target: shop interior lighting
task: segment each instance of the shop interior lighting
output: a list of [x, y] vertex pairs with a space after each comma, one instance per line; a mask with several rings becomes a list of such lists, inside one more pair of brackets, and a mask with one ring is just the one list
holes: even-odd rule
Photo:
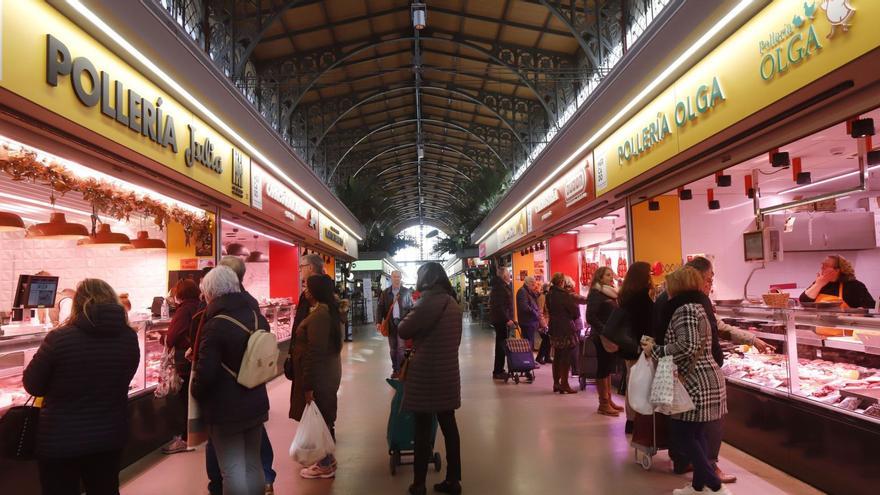
[[51, 213], [49, 222], [43, 223], [37, 223], [28, 228], [28, 237], [35, 238], [62, 239], [75, 239], [80, 240], [89, 236], [89, 232], [85, 225], [68, 222], [65, 217], [65, 213], [56, 212]]
[[80, 239], [77, 243], [78, 247], [97, 248], [119, 248], [131, 245], [130, 239], [126, 234], [112, 232], [109, 224], [102, 222], [97, 228], [95, 233], [84, 239]]
[[[780, 191], [776, 194], [780, 195], [792, 193], [816, 186], [859, 175], [859, 171], [854, 171], [820, 180], [809, 184], [803, 185]], [[876, 165], [866, 169], [866, 173], [879, 169], [880, 169], [880, 165]]]
[[788, 152], [776, 152], [771, 154], [771, 163], [772, 167], [780, 168], [785, 167], [789, 167], [791, 163], [790, 156]]
[[[190, 93], [172, 77], [161, 69], [150, 59], [136, 48], [123, 36], [117, 32], [87, 7], [79, 0], [66, 0], [69, 5], [95, 27], [101, 31], [141, 64], [158, 80], [172, 88], [177, 95], [188, 102], [192, 107], [199, 110], [216, 128], [225, 132], [229, 138], [246, 150], [262, 165], [270, 169], [285, 182], [292, 186], [317, 207], [359, 241], [364, 240], [355, 233], [353, 229], [339, 219], [322, 204], [315, 199], [307, 190], [294, 181], [280, 168], [209, 109], [198, 99]], [[741, 2], [742, 8], [753, 2], [744, 0]], [[732, 12], [738, 9], [742, 10], [738, 5]]]
[[880, 149], [875, 150], [867, 152], [867, 162], [869, 166], [880, 165]]
[[659, 211], [660, 209], [660, 205], [659, 201], [654, 200], [650, 200], [648, 203], [648, 207], [649, 211]]
[[426, 27], [427, 23], [427, 19], [426, 4], [419, 2], [412, 2], [411, 8], [413, 27], [417, 30], [422, 30]]
[[732, 176], [721, 172], [717, 172], [715, 178], [716, 176], [716, 185], [719, 187], [730, 187], [732, 184]]
[[477, 244], [484, 240], [513, 215], [517, 212], [540, 191], [546, 190], [546, 185], [568, 168], [575, 160], [579, 158], [594, 145], [599, 138], [604, 137], [605, 133], [613, 129], [627, 114], [638, 106], [643, 104], [648, 96], [662, 85], [681, 67], [688, 62], [708, 43], [721, 31], [736, 19], [755, 0], [741, 0], [734, 7], [692, 44], [634, 97], [586, 141], [579, 146], [576, 150], [549, 174], [528, 193], [477, 240]]
[[620, 217], [619, 216], [618, 214], [610, 214], [603, 216], [602, 219], [609, 220], [616, 220]]
[[568, 234], [574, 235], [579, 234], [579, 231], [575, 229], [576, 230], [570, 230], [565, 233]]
[[683, 187], [679, 187], [678, 190], [678, 195], [680, 200], [692, 200], [693, 196], [692, 190], [691, 189], [687, 189]]
[[811, 184], [812, 181], [810, 172], [798, 172], [796, 179], [796, 183], [799, 185], [804, 185]]
[[4, 232], [21, 231], [25, 229], [24, 222], [22, 218], [18, 214], [2, 211], [0, 211], [0, 232]]
[[856, 119], [852, 121], [850, 126], [851, 128], [850, 136], [853, 138], [861, 138], [875, 135], [875, 128], [873, 118], [864, 118], [862, 119]]
[[595, 228], [597, 225], [598, 224], [591, 222], [589, 222], [585, 224], [580, 227], [590, 229], [592, 228]]
[[[253, 229], [233, 222], [222, 218], [221, 222], [236, 228], [242, 229], [280, 243], [290, 247], [296, 247], [296, 245], [290, 242], [262, 232]], [[308, 249], [303, 253], [308, 255]]]
[[142, 230], [137, 232], [136, 238], [130, 242], [130, 245], [126, 246], [122, 246], [122, 250], [153, 251], [161, 251], [167, 249], [165, 242], [160, 239], [150, 238], [148, 231]]

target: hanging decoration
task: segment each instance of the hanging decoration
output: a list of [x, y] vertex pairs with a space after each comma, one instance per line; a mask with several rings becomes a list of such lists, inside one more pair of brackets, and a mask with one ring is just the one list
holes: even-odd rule
[[200, 215], [129, 191], [124, 191], [113, 185], [99, 179], [77, 177], [61, 164], [53, 161], [47, 162], [38, 158], [35, 152], [24, 150], [11, 150], [4, 144], [0, 149], [0, 170], [10, 176], [13, 181], [28, 181], [49, 186], [56, 192], [62, 195], [72, 191], [82, 194], [83, 199], [93, 205], [97, 211], [120, 221], [129, 221], [132, 215], [138, 213], [151, 217], [158, 228], [163, 229], [171, 222], [179, 223], [183, 227], [187, 246], [193, 238], [201, 239], [212, 234], [213, 224], [211, 217], [204, 213]]

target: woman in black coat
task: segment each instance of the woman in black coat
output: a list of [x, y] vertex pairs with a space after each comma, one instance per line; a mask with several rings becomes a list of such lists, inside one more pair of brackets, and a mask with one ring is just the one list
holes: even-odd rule
[[268, 322], [241, 289], [238, 277], [230, 268], [221, 265], [210, 271], [201, 281], [201, 288], [208, 303], [203, 324], [196, 339], [191, 385], [192, 397], [197, 400], [221, 469], [224, 492], [239, 495], [262, 495], [266, 487], [260, 452], [262, 441], [263, 423], [268, 420], [269, 403], [265, 383], [248, 389], [236, 381], [251, 334], [229, 319], [237, 321], [250, 331], [269, 328]]
[[28, 393], [44, 398], [37, 433], [37, 457], [43, 495], [80, 493], [80, 481], [84, 484], [87, 494], [118, 494], [120, 458], [127, 436], [126, 413], [129, 385], [138, 367], [139, 349], [137, 335], [128, 324], [126, 313], [113, 289], [104, 281], [97, 279], [84, 279], [77, 287], [70, 318], [60, 327], [48, 333], [24, 372], [23, 383]]
[[568, 382], [568, 378], [571, 362], [572, 350], [579, 344], [575, 322], [580, 316], [577, 299], [574, 294], [565, 289], [565, 282], [566, 276], [562, 273], [555, 273], [551, 280], [551, 286], [546, 298], [547, 311], [549, 316], [549, 334], [551, 345], [554, 351], [554, 357], [552, 367], [554, 381], [553, 391], [562, 394], [573, 394], [577, 391], [572, 389]]
[[[652, 329], [652, 319], [654, 302], [652, 296], [654, 288], [651, 276], [651, 265], [645, 262], [636, 262], [630, 266], [623, 282], [619, 297], [620, 307], [627, 315], [626, 321], [629, 322], [630, 340], [636, 345], [631, 349], [621, 349], [619, 353], [626, 363], [627, 375], [638, 358], [639, 345], [642, 335], [651, 335]], [[625, 433], [631, 433], [636, 413], [626, 400], [625, 405], [627, 420], [625, 428]]]
[[604, 331], [604, 326], [611, 314], [617, 307], [617, 292], [613, 285], [614, 274], [611, 268], [603, 266], [596, 271], [592, 280], [587, 302], [587, 320], [591, 328], [590, 335], [597, 352], [597, 370], [596, 383], [599, 402], [597, 413], [608, 416], [618, 416], [624, 408], [614, 403], [612, 399], [610, 376], [614, 361], [613, 354], [609, 353], [603, 345], [600, 337]]
[[413, 348], [404, 383], [403, 409], [415, 412], [415, 444], [414, 481], [408, 492], [412, 494], [426, 494], [425, 484], [433, 436], [432, 431], [433, 416], [436, 415], [446, 443], [447, 461], [446, 479], [441, 483], [434, 485], [434, 492], [461, 494], [461, 474], [460, 439], [454, 412], [461, 406], [461, 387], [459, 363], [459, 349], [462, 332], [462, 312], [454, 298], [455, 293], [442, 266], [433, 262], [422, 265], [418, 270], [417, 289], [422, 295], [398, 327], [400, 338], [413, 339]]

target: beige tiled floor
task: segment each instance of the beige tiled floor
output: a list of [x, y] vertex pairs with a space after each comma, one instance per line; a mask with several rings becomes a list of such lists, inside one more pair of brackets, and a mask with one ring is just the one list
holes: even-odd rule
[[[540, 369], [535, 384], [503, 384], [490, 380], [493, 340], [490, 329], [468, 324], [461, 348], [463, 408], [456, 413], [462, 438], [464, 492], [482, 495], [509, 494], [664, 494], [687, 483], [686, 478], [669, 473], [670, 463], [665, 453], [657, 454], [652, 471], [645, 471], [633, 462], [633, 452], [623, 434], [623, 418], [609, 418], [595, 414], [596, 396], [591, 386], [586, 392], [566, 397], [550, 393], [550, 369]], [[396, 476], [390, 476], [385, 436], [391, 390], [384, 381], [390, 370], [386, 341], [365, 328], [346, 349], [337, 428], [339, 469], [336, 480], [300, 480], [297, 467], [286, 454], [297, 425], [287, 418], [289, 383], [283, 376], [268, 386], [272, 407], [267, 428], [275, 450], [276, 494], [404, 494], [411, 479], [412, 467], [401, 467]], [[207, 494], [203, 450], [169, 456], [155, 453], [123, 472], [123, 495]], [[751, 495], [808, 494], [820, 492], [725, 444], [722, 453], [722, 467], [740, 478], [730, 487], [734, 493]], [[442, 473], [429, 473], [429, 484], [442, 480]], [[438, 449], [442, 450], [442, 436], [438, 435]]]

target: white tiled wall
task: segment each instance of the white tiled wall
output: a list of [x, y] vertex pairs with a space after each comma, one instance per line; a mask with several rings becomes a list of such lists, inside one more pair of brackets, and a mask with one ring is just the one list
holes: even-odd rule
[[121, 251], [117, 249], [93, 249], [77, 247], [75, 240], [54, 240], [26, 239], [23, 232], [0, 232], [0, 310], [8, 310], [11, 306], [19, 274], [34, 274], [42, 270], [60, 277], [59, 290], [66, 288], [75, 289], [78, 282], [84, 278], [99, 278], [105, 280], [119, 293], [128, 292], [134, 310], [148, 308], [154, 296], [164, 295], [167, 291], [167, 260], [165, 251], [153, 252]]
[[[269, 263], [246, 263], [246, 271], [243, 285], [248, 292], [258, 300], [268, 299], [270, 294], [269, 271]], [[255, 241], [251, 240], [244, 242], [245, 247], [252, 251], [256, 250], [261, 251], [268, 259], [269, 253], [269, 241], [261, 238]]]

